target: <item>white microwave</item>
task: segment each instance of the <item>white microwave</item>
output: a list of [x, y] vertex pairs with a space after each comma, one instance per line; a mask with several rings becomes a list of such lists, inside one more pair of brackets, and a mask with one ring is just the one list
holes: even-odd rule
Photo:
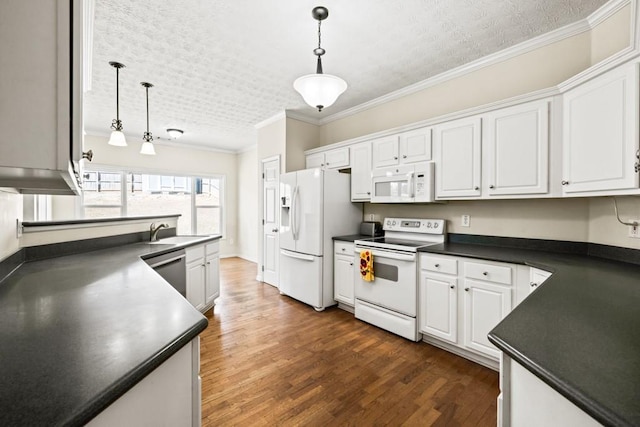
[[434, 201], [434, 162], [422, 162], [414, 164], [375, 169], [372, 174], [372, 190], [371, 203], [425, 203]]

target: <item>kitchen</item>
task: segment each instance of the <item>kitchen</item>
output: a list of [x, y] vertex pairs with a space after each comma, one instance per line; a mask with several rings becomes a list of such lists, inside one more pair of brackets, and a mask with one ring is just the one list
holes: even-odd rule
[[[310, 120], [293, 111], [285, 111], [257, 125], [255, 147], [239, 153], [224, 153], [187, 147], [156, 144], [157, 157], [152, 158], [138, 155], [139, 143], [124, 148], [109, 146], [105, 135], [87, 133], [83, 148], [94, 152], [94, 163], [103, 166], [130, 168], [150, 173], [168, 169], [176, 173], [209, 175], [214, 173], [225, 175], [225, 238], [220, 241], [222, 257], [237, 255], [258, 263], [255, 274], [262, 280], [264, 230], [260, 222], [263, 203], [260, 176], [264, 160], [280, 156], [279, 172], [287, 172], [304, 169], [306, 156], [316, 154], [332, 144], [339, 148], [424, 126], [430, 126], [467, 115], [490, 113], [504, 100], [526, 100], [527, 95], [540, 91], [539, 96], [554, 96], [571, 89], [572, 79], [584, 72], [596, 73], [633, 60], [637, 44], [635, 30], [635, 2], [610, 2], [603, 11], [577, 23], [572, 30], [537, 40], [512, 51], [491, 57], [426, 82], [414, 91], [399, 92], [393, 97], [382, 98], [349, 112]], [[562, 197], [561, 166], [549, 166], [549, 196], [535, 199], [525, 198], [486, 200], [485, 196], [430, 205], [380, 204], [363, 203], [364, 218], [381, 221], [385, 218], [427, 218], [446, 219], [448, 233], [583, 242], [638, 249], [638, 241], [628, 237], [628, 227], [617, 223], [611, 199], [607, 197]], [[17, 218], [23, 218], [22, 205], [24, 196], [3, 191], [2, 256], [7, 257], [25, 245], [15, 235]], [[636, 199], [620, 197], [619, 202], [622, 220], [633, 221], [638, 209]], [[339, 15], [335, 6], [328, 4], [332, 14], [322, 32], [328, 38], [338, 25], [331, 22]], [[109, 121], [114, 112], [114, 87], [110, 86], [104, 97]], [[306, 33], [314, 23], [308, 15], [310, 4], [300, 22], [300, 34]], [[99, 71], [94, 61], [94, 72], [108, 74], [113, 85], [113, 70], [105, 62], [120, 58], [108, 57]], [[69, 210], [65, 199], [53, 196], [53, 211]], [[120, 77], [124, 85], [127, 71], [134, 75], [135, 62], [128, 62]], [[136, 75], [126, 90], [132, 93], [140, 80], [146, 77]], [[336, 46], [329, 48], [325, 61], [338, 53]], [[325, 64], [327, 71], [334, 70], [340, 61]], [[551, 142], [550, 157], [554, 162], [553, 150], [562, 147]], [[460, 224], [463, 215], [469, 216], [468, 228]], [[144, 94], [137, 92], [142, 101], [141, 113], [144, 114]], [[551, 132], [560, 132], [555, 126], [551, 117]], [[143, 121], [135, 125], [143, 134]], [[311, 60], [303, 54], [302, 65]], [[328, 108], [323, 114], [337, 112]], [[122, 117], [128, 129], [123, 107]], [[151, 88], [151, 107], [154, 102]]]

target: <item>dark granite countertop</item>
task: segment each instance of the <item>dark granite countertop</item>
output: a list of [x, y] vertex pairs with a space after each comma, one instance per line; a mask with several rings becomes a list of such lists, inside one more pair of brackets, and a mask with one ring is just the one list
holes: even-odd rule
[[421, 252], [468, 257], [529, 265], [553, 272], [552, 276], [499, 323], [489, 334], [490, 341], [512, 358], [597, 420], [605, 425], [640, 426], [640, 266], [581, 254], [559, 253], [537, 250], [458, 243], [446, 243], [423, 248]]
[[[206, 328], [208, 320], [145, 263], [141, 257], [167, 252], [190, 244], [153, 244], [142, 242], [118, 247], [24, 263], [0, 284], [0, 333], [2, 340], [0, 359], [2, 382], [0, 389], [0, 425], [83, 425], [104, 409]], [[218, 236], [198, 238], [198, 242], [214, 241]]]

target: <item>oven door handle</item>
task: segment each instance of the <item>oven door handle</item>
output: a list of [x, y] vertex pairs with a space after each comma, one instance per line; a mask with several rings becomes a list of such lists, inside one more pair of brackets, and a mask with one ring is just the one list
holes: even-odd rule
[[[356, 247], [353, 252], [359, 255], [362, 250], [367, 250], [371, 251], [374, 257], [398, 260], [412, 262], [416, 260], [416, 254], [409, 254], [396, 252], [392, 252], [376, 250], [371, 248], [361, 247], [360, 248]], [[374, 258], [374, 263], [376, 259]]]

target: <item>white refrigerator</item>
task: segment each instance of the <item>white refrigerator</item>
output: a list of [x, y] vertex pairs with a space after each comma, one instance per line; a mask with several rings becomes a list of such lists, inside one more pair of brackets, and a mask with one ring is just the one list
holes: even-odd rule
[[357, 234], [359, 225], [362, 220], [362, 204], [350, 202], [350, 175], [333, 170], [324, 170], [316, 168], [281, 174], [280, 181], [281, 211], [280, 222], [279, 285], [280, 293], [289, 296], [312, 306], [318, 311], [335, 304], [333, 286], [333, 245], [332, 236]]

